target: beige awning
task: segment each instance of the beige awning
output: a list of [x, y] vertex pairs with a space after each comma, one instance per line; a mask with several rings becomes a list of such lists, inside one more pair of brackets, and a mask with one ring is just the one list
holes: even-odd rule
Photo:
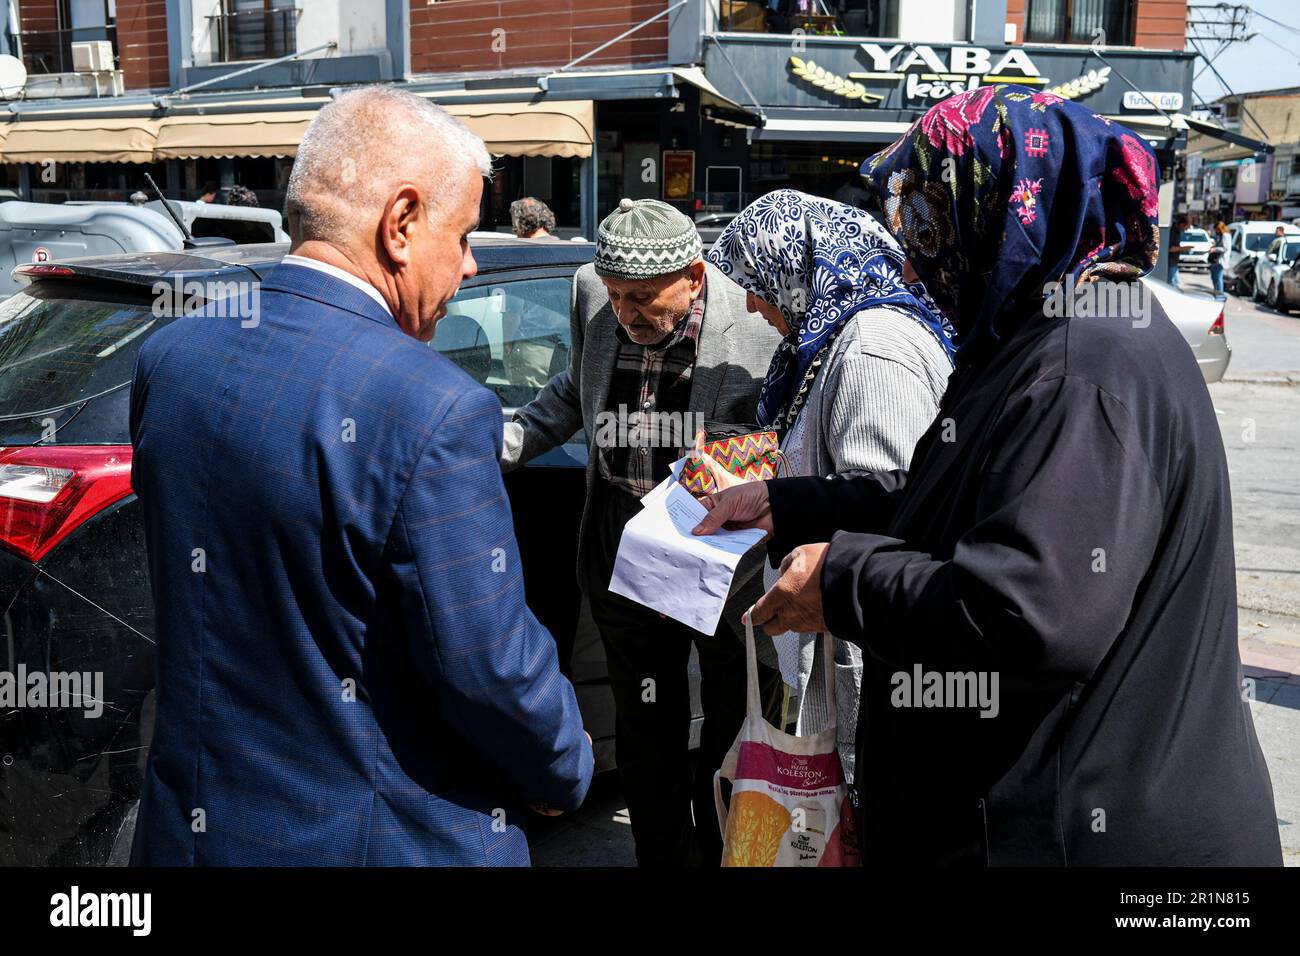
[[0, 154], [6, 163], [77, 162], [117, 162], [148, 163], [153, 161], [158, 121], [146, 118], [105, 117], [93, 119], [67, 120], [26, 120], [5, 124]]
[[157, 143], [152, 156], [157, 160], [226, 157], [291, 157], [296, 155], [297, 148], [307, 127], [316, 114], [315, 110], [170, 116], [158, 121]]
[[[439, 103], [450, 113], [460, 118], [484, 140], [490, 152], [497, 155], [518, 156], [590, 157], [592, 153], [594, 122], [593, 102], [589, 100], [460, 104], [453, 102]], [[438, 94], [429, 96], [437, 102]]]

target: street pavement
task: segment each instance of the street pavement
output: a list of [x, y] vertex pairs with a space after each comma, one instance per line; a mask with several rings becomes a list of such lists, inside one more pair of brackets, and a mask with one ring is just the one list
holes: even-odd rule
[[[1272, 780], [1285, 863], [1300, 867], [1300, 478], [1300, 317], [1284, 315], [1247, 299], [1228, 296], [1225, 306], [1226, 333], [1233, 352], [1225, 380], [1209, 387], [1223, 434], [1232, 488], [1238, 583], [1238, 634], [1251, 709]], [[615, 772], [598, 776], [582, 809], [564, 817], [537, 820], [529, 833], [535, 866], [630, 866], [635, 864], [630, 827]], [[1210, 288], [1206, 275], [1183, 272], [1180, 280], [1188, 288]]]

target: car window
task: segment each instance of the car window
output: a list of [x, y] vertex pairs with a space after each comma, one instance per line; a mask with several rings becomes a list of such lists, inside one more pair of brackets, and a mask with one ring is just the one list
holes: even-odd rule
[[1291, 263], [1295, 261], [1300, 252], [1300, 242], [1288, 242], [1284, 244], [1282, 251], [1282, 261], [1286, 263]]
[[154, 313], [149, 302], [107, 289], [81, 287], [73, 282], [35, 283], [0, 303], [0, 445], [22, 445], [34, 443], [129, 443], [126, 408], [136, 352], [146, 338], [171, 319]]
[[570, 344], [570, 311], [571, 279], [561, 277], [503, 281], [461, 290], [449, 305], [447, 315], [439, 321], [431, 344], [475, 379], [492, 390], [506, 408], [515, 408], [532, 400], [549, 379], [567, 366]]
[[1203, 242], [1208, 241], [1209, 237], [1203, 230], [1194, 229], [1184, 231], [1181, 236], [1181, 242]]
[[1245, 245], [1247, 250], [1254, 252], [1266, 251], [1277, 238], [1272, 232], [1253, 232], [1245, 234]]

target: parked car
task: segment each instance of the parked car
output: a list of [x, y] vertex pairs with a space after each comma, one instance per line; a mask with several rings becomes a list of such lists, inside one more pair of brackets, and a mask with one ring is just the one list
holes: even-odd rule
[[[53, 262], [71, 258], [122, 253], [182, 250], [185, 238], [159, 200], [138, 206], [123, 202], [79, 201], [60, 204], [11, 201], [0, 203], [0, 297], [13, 294], [21, 284], [12, 274], [14, 267], [26, 263]], [[287, 242], [288, 238], [281, 227], [281, 215], [277, 210], [168, 200], [168, 204], [186, 224], [192, 235], [206, 243]]]
[[1213, 244], [1209, 233], [1202, 229], [1196, 228], [1189, 228], [1182, 232], [1178, 243], [1186, 248], [1179, 255], [1179, 267], [1202, 266], [1208, 268], [1209, 254]]
[[697, 214], [695, 224], [706, 250], [714, 243], [724, 229], [738, 214], [737, 212], [708, 212]]
[[[0, 711], [0, 864], [79, 865], [126, 861], [154, 714], [154, 624], [139, 503], [130, 490], [129, 386], [136, 354], [142, 342], [171, 319], [153, 314], [154, 283], [260, 281], [288, 250], [277, 244], [232, 246], [186, 253], [154, 252], [18, 267], [29, 285], [0, 305], [0, 600], [5, 610], [7, 669], [103, 671], [106, 710], [97, 720], [65, 707]], [[499, 397], [506, 417], [568, 361], [571, 276], [594, 255], [592, 243], [532, 241], [493, 236], [471, 240], [480, 271], [453, 299], [432, 343]], [[601, 641], [575, 583], [577, 530], [585, 493], [586, 443], [580, 435], [506, 477], [531, 610], [556, 638], [574, 683], [585, 726], [594, 739], [598, 770], [613, 767], [614, 710]], [[697, 744], [700, 722], [697, 669], [692, 663], [692, 741]]]
[[1230, 240], [1222, 261], [1225, 279], [1225, 290], [1238, 295], [1251, 295], [1254, 291], [1254, 273], [1252, 269], [1240, 268], [1245, 260], [1249, 260], [1253, 268], [1256, 259], [1266, 251], [1276, 235], [1276, 230], [1281, 226], [1284, 235], [1300, 237], [1300, 227], [1282, 221], [1238, 221], [1228, 225]]
[[1176, 288], [1167, 282], [1148, 276], [1142, 280], [1150, 294], [1154, 295], [1191, 347], [1207, 384], [1220, 381], [1225, 373], [1231, 358], [1231, 348], [1227, 340], [1225, 324], [1225, 302], [1206, 290]]
[[1285, 301], [1298, 302], [1293, 279], [1290, 290], [1283, 288], [1285, 278], [1300, 255], [1300, 236], [1290, 240], [1286, 237], [1273, 240], [1265, 253], [1256, 259], [1255, 283], [1252, 295], [1256, 301], [1265, 301], [1273, 308], [1285, 309]]

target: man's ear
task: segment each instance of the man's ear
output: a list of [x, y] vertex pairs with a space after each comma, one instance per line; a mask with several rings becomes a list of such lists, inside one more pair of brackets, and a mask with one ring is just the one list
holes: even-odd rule
[[705, 280], [706, 268], [705, 263], [703, 259], [696, 259], [687, 268], [687, 272], [690, 283], [690, 289], [693, 297], [699, 294]]
[[410, 184], [404, 184], [398, 188], [389, 201], [380, 224], [380, 242], [388, 258], [399, 268], [410, 265], [415, 231], [423, 227], [421, 194], [418, 188]]

